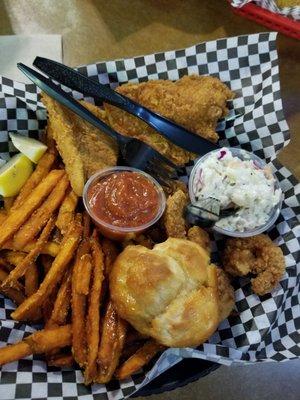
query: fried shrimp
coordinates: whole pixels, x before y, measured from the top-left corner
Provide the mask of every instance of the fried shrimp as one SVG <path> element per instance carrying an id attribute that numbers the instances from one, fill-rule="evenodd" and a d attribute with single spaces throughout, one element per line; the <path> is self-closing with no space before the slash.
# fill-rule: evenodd
<path id="1" fill-rule="evenodd" d="M 189 240 L 198 244 L 204 249 L 208 252 L 209 256 L 211 252 L 211 244 L 210 240 L 209 235 L 206 231 L 198 226 L 192 226 L 188 231 L 187 236 L 188 240 Z"/>
<path id="2" fill-rule="evenodd" d="M 268 236 L 262 234 L 256 236 L 247 238 L 229 239 L 226 244 L 223 260 L 225 271 L 234 276 L 244 276 L 251 272 L 257 276 L 251 280 L 253 291 L 260 296 L 271 292 L 279 282 L 283 275 L 285 267 L 285 260 L 281 249 L 273 243 Z"/>
<path id="3" fill-rule="evenodd" d="M 234 294 L 234 290 L 230 283 L 230 281 L 226 273 L 223 269 L 219 268 L 217 268 L 217 279 L 218 285 L 219 301 L 219 305 L 220 321 L 222 321 L 228 317 L 232 310 L 234 306 L 235 302 Z"/>

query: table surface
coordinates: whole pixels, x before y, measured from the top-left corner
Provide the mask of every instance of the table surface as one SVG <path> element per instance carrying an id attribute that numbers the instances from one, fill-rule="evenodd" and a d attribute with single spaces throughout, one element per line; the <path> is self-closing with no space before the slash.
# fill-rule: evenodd
<path id="1" fill-rule="evenodd" d="M 163 50 L 182 48 L 203 41 L 242 34 L 268 31 L 265 27 L 246 20 L 233 14 L 225 0 L 109 0 L 0 0 L 0 35 L 19 34 L 63 34 L 64 62 L 72 66 L 93 62 L 156 52 Z M 245 398 L 246 400 L 267 399 L 280 400 L 283 392 L 285 400 L 296 400 L 300 391 L 299 370 L 299 361 L 277 365 L 257 365 L 249 370 L 249 367 L 229 369 L 221 368 L 210 376 L 175 392 L 163 394 L 157 397 L 163 399 L 197 399 L 203 396 L 207 399 L 221 400 Z M 300 42 L 279 34 L 278 39 L 278 46 L 282 95 L 285 115 L 291 131 L 291 143 L 279 155 L 280 161 L 285 165 L 300 179 L 300 136 L 297 131 L 300 127 L 300 110 L 299 106 L 300 84 Z M 285 385 L 289 382 L 289 388 Z"/>

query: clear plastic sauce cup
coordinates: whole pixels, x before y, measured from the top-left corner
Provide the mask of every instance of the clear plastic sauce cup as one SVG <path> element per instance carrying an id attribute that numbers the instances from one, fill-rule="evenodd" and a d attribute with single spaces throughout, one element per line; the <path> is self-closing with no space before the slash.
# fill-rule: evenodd
<path id="1" fill-rule="evenodd" d="M 83 193 L 83 198 L 84 206 L 101 233 L 108 238 L 115 240 L 131 239 L 136 234 L 142 232 L 158 221 L 161 217 L 165 209 L 166 203 L 165 195 L 161 186 L 155 179 L 148 174 L 135 168 L 119 166 L 102 170 L 91 176 L 85 185 Z"/>

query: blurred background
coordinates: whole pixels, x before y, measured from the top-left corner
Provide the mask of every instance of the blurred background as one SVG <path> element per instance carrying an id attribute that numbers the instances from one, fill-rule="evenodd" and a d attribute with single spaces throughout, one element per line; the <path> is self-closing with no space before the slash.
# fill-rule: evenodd
<path id="1" fill-rule="evenodd" d="M 51 57 L 60 60 L 72 67 L 97 61 L 128 57 L 171 49 L 178 49 L 203 41 L 236 35 L 267 31 L 266 27 L 257 24 L 234 14 L 229 4 L 224 0 L 60 0 L 0 0 L 0 59 L 0 75 L 8 74 L 13 78 L 16 73 L 15 64 L 16 60 L 31 63 L 37 54 Z M 183 388 L 156 396 L 155 399 L 178 399 L 237 400 L 243 398 L 247 400 L 300 400 L 300 361 L 296 360 L 281 364 L 259 364 L 241 367 L 222 367 L 208 376 Z M 279 158 L 300 180 L 300 109 L 299 105 L 300 91 L 300 41 L 279 34 L 278 41 L 281 87 L 285 115 L 291 130 L 291 144 L 280 153 Z"/>

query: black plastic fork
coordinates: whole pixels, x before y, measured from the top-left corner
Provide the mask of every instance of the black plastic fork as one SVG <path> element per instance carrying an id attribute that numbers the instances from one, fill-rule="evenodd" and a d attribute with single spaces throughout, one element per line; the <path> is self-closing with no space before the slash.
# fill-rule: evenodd
<path id="1" fill-rule="evenodd" d="M 121 135 L 93 114 L 71 96 L 63 90 L 50 79 L 42 75 L 36 71 L 21 63 L 18 63 L 18 68 L 34 83 L 43 91 L 51 97 L 74 112 L 78 115 L 109 136 L 117 141 L 123 164 L 142 170 L 148 173 L 158 180 L 163 186 L 169 186 L 170 180 L 176 178 L 178 166 L 177 166 L 157 151 L 147 144 L 137 139 Z"/>
<path id="2" fill-rule="evenodd" d="M 94 80 L 67 66 L 52 60 L 40 57 L 35 58 L 33 65 L 50 78 L 71 89 L 104 102 L 111 104 L 131 114 L 140 119 L 158 132 L 174 144 L 188 151 L 201 155 L 203 155 L 218 148 L 218 145 L 192 132 L 161 115 L 145 107 L 129 98 Z"/>

